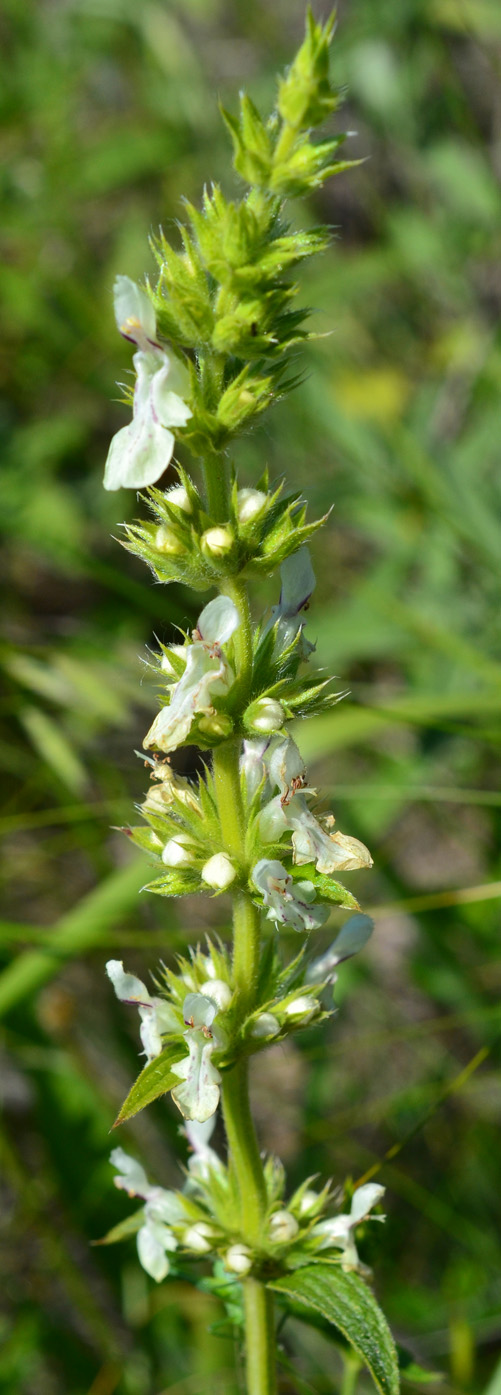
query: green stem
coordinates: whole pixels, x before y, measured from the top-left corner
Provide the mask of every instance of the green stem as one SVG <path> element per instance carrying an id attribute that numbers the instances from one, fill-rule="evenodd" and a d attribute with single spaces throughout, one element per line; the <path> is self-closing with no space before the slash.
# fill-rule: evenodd
<path id="1" fill-rule="evenodd" d="M 357 1356 L 347 1355 L 343 1357 L 343 1375 L 340 1388 L 340 1395 L 354 1395 L 359 1372 L 361 1368 L 361 1364 Z"/>
<path id="2" fill-rule="evenodd" d="M 247 1279 L 243 1284 L 246 1339 L 246 1370 L 248 1395 L 275 1395 L 276 1389 L 275 1338 L 273 1305 L 273 1298 L 269 1291 L 261 1284 L 253 1279 Z"/>
<path id="3" fill-rule="evenodd" d="M 205 457 L 203 463 L 203 470 L 208 511 L 215 523 L 228 522 L 228 512 L 229 476 L 227 458 L 221 453 L 214 453 Z"/>
<path id="4" fill-rule="evenodd" d="M 240 1228 L 243 1239 L 255 1250 L 259 1248 L 267 1205 L 265 1177 L 250 1107 L 247 1059 L 243 1056 L 223 1075 L 222 1090 L 223 1111 L 228 1143 L 230 1165 L 235 1177 L 240 1201 Z M 247 1395 L 275 1395 L 276 1390 L 273 1298 L 264 1285 L 253 1277 L 243 1281 L 244 1298 Z M 246 823 L 239 774 L 240 739 L 230 739 L 213 752 L 213 772 L 222 839 L 227 850 L 242 864 L 245 860 Z M 260 915 L 247 892 L 240 889 L 233 898 L 233 978 L 239 1012 L 243 1019 L 252 1009 L 256 999 L 260 949 Z M 241 622 L 235 634 L 234 651 L 237 678 L 233 690 L 235 712 L 242 712 L 248 700 L 252 670 L 252 632 L 247 587 L 240 578 L 225 578 L 220 590 L 232 599 L 239 610 Z M 227 505 L 222 502 L 221 477 L 217 478 L 213 462 L 208 462 L 205 471 L 207 496 L 214 517 L 227 518 Z M 216 514 L 216 506 L 224 512 Z"/>
<path id="5" fill-rule="evenodd" d="M 250 1109 L 248 1074 L 248 1061 L 241 1057 L 236 1065 L 223 1076 L 223 1111 L 232 1167 L 236 1177 L 241 1203 L 241 1226 L 243 1239 L 252 1245 L 259 1243 L 263 1219 L 266 1207 L 266 1191 L 262 1164 Z"/>

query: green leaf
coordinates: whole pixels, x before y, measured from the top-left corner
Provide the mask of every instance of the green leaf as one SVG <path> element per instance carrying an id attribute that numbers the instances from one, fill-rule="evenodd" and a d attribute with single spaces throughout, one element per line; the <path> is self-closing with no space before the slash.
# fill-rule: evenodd
<path id="1" fill-rule="evenodd" d="M 128 1238 L 132 1235 L 136 1234 L 141 1227 L 144 1221 L 144 1206 L 139 1211 L 127 1216 L 108 1231 L 105 1236 L 100 1239 L 90 1242 L 94 1246 L 98 1246 L 116 1243 Z"/>
<path id="2" fill-rule="evenodd" d="M 396 1348 L 385 1318 L 370 1290 L 358 1275 L 344 1272 L 339 1266 L 320 1263 L 307 1266 L 268 1285 L 296 1315 L 308 1321 L 308 1313 L 312 1313 L 312 1322 L 318 1313 L 338 1330 L 360 1357 L 370 1372 L 381 1395 L 399 1395 L 399 1378 Z"/>
<path id="3" fill-rule="evenodd" d="M 172 1073 L 172 1066 L 178 1062 L 186 1053 L 186 1046 L 181 1042 L 175 1042 L 166 1046 L 160 1055 L 148 1064 L 142 1071 L 132 1087 L 121 1108 L 113 1128 L 131 1118 L 152 1102 L 179 1083 L 178 1077 Z"/>

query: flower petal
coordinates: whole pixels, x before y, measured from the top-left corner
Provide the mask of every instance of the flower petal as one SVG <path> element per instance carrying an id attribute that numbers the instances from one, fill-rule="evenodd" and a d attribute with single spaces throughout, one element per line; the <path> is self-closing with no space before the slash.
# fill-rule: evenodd
<path id="1" fill-rule="evenodd" d="M 114 287 L 114 304 L 115 316 L 118 330 L 126 338 L 139 345 L 156 342 L 156 320 L 154 308 L 146 292 L 127 276 L 116 276 Z"/>
<path id="2" fill-rule="evenodd" d="M 358 1224 L 368 1215 L 370 1211 L 382 1198 L 385 1192 L 385 1187 L 380 1184 L 372 1183 L 368 1183 L 361 1186 L 354 1192 L 351 1205 L 351 1219 L 352 1225 Z"/>
<path id="3" fill-rule="evenodd" d="M 123 961 L 110 960 L 105 964 L 106 972 L 112 983 L 116 994 L 120 1001 L 151 1006 L 153 1000 L 144 983 L 137 977 L 124 971 Z"/>
<path id="4" fill-rule="evenodd" d="M 148 1181 L 145 1171 L 140 1163 L 125 1152 L 122 1148 L 118 1147 L 111 1152 L 110 1159 L 112 1165 L 119 1170 L 119 1175 L 113 1179 L 116 1187 L 126 1191 L 129 1196 L 138 1196 L 146 1200 L 152 1189 Z"/>
<path id="5" fill-rule="evenodd" d="M 188 1057 L 172 1067 L 173 1072 L 183 1082 L 172 1090 L 172 1098 L 185 1118 L 205 1122 L 216 1111 L 219 1101 L 221 1075 L 210 1059 L 216 1042 L 207 1040 L 200 1029 L 190 1032 L 188 1039 Z"/>
<path id="6" fill-rule="evenodd" d="M 222 645 L 226 643 L 241 623 L 238 609 L 230 598 L 220 594 L 204 608 L 197 621 L 197 629 L 203 641 L 207 644 L 216 643 Z"/>
<path id="7" fill-rule="evenodd" d="M 165 1227 L 153 1222 L 149 1222 L 139 1230 L 137 1237 L 137 1249 L 140 1262 L 145 1271 L 157 1282 L 161 1282 L 169 1272 L 169 1262 L 165 1250 L 164 1235 Z"/>

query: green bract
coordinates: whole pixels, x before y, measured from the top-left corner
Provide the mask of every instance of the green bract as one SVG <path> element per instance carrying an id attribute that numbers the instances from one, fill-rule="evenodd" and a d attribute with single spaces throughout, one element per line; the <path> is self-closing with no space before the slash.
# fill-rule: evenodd
<path id="1" fill-rule="evenodd" d="M 199 894 L 232 898 L 233 947 L 212 940 L 159 972 L 152 991 L 117 959 L 106 966 L 117 997 L 137 1010 L 145 1064 L 117 1116 L 120 1124 L 168 1094 L 182 1116 L 191 1153 L 182 1192 L 151 1185 L 142 1166 L 118 1148 L 111 1157 L 119 1172 L 116 1185 L 142 1201 L 136 1216 L 106 1236 L 107 1243 L 135 1231 L 140 1263 L 158 1283 L 189 1258 L 213 1262 L 214 1276 L 202 1281 L 223 1299 L 231 1323 L 245 1329 L 248 1395 L 275 1395 L 272 1291 L 288 1309 L 330 1322 L 367 1363 L 380 1389 L 394 1395 L 396 1378 L 391 1337 L 365 1283 L 364 1238 L 385 1189 L 375 1182 L 360 1186 L 333 1210 L 329 1185 L 317 1191 L 308 1179 L 287 1202 L 281 1162 L 261 1157 L 249 1109 L 248 1059 L 298 1031 L 310 1030 L 330 1014 L 337 965 L 365 946 L 373 924 L 360 913 L 348 918 L 330 949 L 316 941 L 334 906 L 359 912 L 356 894 L 337 877 L 371 867 L 371 854 L 358 838 L 335 829 L 333 815 L 322 811 L 287 723 L 325 710 L 341 698 L 314 664 L 314 644 L 304 630 L 315 581 L 308 545 L 320 523 L 308 522 L 302 497 L 267 478 L 240 480 L 227 452 L 235 436 L 299 380 L 290 358 L 308 333 L 292 271 L 327 245 L 327 229 L 295 230 L 286 219 L 284 199 L 316 187 L 348 164 L 336 160 L 341 135 L 313 142 L 310 131 L 336 110 L 340 97 L 330 84 L 328 52 L 335 24 L 321 25 L 308 10 L 305 42 L 278 87 L 277 107 L 265 120 L 247 94 L 241 96 L 239 116 L 223 113 L 233 141 L 235 170 L 248 187 L 240 200 L 228 201 L 219 185 L 206 190 L 200 208 L 188 203 L 177 248 L 161 233 L 154 245 L 159 279 L 145 290 L 123 276 L 115 285 L 118 330 L 136 345 L 133 419 L 112 441 L 106 469 L 106 488 L 145 485 L 150 517 L 126 527 L 125 546 L 147 564 L 158 583 L 180 582 L 199 593 L 213 590 L 192 631 L 158 647 L 156 665 L 162 702 L 143 740 L 151 778 L 138 825 L 123 830 L 154 866 L 145 889 L 163 897 Z M 170 763 L 180 748 L 196 744 L 208 761 L 193 781 L 179 775 Z M 247 582 L 274 575 L 269 605 L 256 625 L 252 623 Z M 161 488 L 176 443 L 202 461 L 195 478 L 179 463 L 175 481 Z M 227 1163 L 209 1143 L 221 1099 L 228 1143 Z M 291 937 L 300 949 L 289 959 Z"/>

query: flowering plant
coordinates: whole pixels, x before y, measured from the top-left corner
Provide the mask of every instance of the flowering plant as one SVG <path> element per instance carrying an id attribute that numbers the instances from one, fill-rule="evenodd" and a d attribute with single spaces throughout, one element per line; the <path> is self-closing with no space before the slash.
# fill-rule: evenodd
<path id="1" fill-rule="evenodd" d="M 245 94 L 237 117 L 223 112 L 234 146 L 234 167 L 246 187 L 239 202 L 228 202 L 218 185 L 205 192 L 201 211 L 188 204 L 180 251 L 161 235 L 156 245 L 158 284 L 139 287 L 123 275 L 115 283 L 117 328 L 136 346 L 132 420 L 113 437 L 106 466 L 105 488 L 142 487 L 153 518 L 127 527 L 125 545 L 147 563 L 160 583 L 176 581 L 218 594 L 204 605 L 193 632 L 158 650 L 157 665 L 162 704 L 143 741 L 151 779 L 141 810 L 142 824 L 125 831 L 157 868 L 146 889 L 161 896 L 228 892 L 233 902 L 233 945 L 211 941 L 159 972 L 152 992 L 116 959 L 106 967 L 118 999 L 138 1008 L 145 1064 L 117 1117 L 122 1122 L 168 1091 L 182 1118 L 189 1152 L 183 1188 L 172 1192 L 150 1182 L 142 1165 L 117 1147 L 112 1154 L 116 1185 L 141 1202 L 135 1214 L 106 1238 L 111 1241 L 136 1232 L 140 1263 L 157 1283 L 188 1259 L 212 1263 L 212 1278 L 193 1276 L 223 1299 L 231 1322 L 243 1332 L 248 1395 L 271 1395 L 276 1388 L 274 1307 L 328 1325 L 344 1350 L 351 1347 L 385 1395 L 399 1389 L 395 1349 L 357 1248 L 371 1222 L 385 1219 L 378 1212 L 384 1189 L 376 1183 L 316 1190 L 309 1179 L 287 1200 L 285 1173 L 279 1159 L 261 1157 L 249 1105 L 248 1074 L 250 1056 L 329 1016 L 329 997 L 338 964 L 363 948 L 373 927 L 338 874 L 371 866 L 371 854 L 359 840 L 336 829 L 334 816 L 321 812 L 288 723 L 324 710 L 340 699 L 323 675 L 308 669 L 314 647 L 305 634 L 305 611 L 316 584 L 307 545 L 321 522 L 307 522 L 304 501 L 263 477 L 250 486 L 239 481 L 229 453 L 234 437 L 295 384 L 290 372 L 292 350 L 308 335 L 290 270 L 328 245 L 328 230 L 293 231 L 284 221 L 284 200 L 304 194 L 353 163 L 338 157 L 344 136 L 315 141 L 311 132 L 339 106 L 328 72 L 333 19 L 321 26 L 308 10 L 305 41 L 278 88 L 276 108 L 266 122 Z M 248 581 L 280 573 L 279 598 L 257 627 L 251 623 Z M 331 948 L 319 956 L 307 938 L 326 922 L 333 903 L 350 913 Z M 208 754 L 203 774 L 192 782 L 175 772 L 170 755 L 194 742 Z M 164 491 L 157 487 L 177 444 L 203 462 L 199 479 L 176 463 L 178 483 Z M 221 1100 L 229 1152 L 224 1162 L 210 1142 Z M 298 932 L 298 951 L 287 963 L 281 929 Z"/>

